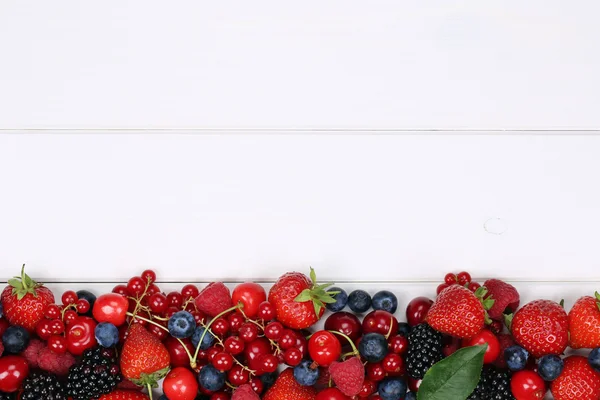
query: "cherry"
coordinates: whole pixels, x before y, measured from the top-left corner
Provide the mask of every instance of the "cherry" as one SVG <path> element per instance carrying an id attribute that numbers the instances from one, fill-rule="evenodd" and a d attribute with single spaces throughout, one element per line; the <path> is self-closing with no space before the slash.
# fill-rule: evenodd
<path id="1" fill-rule="evenodd" d="M 87 313 L 90 309 L 90 303 L 85 299 L 78 299 L 76 303 L 76 307 L 77 311 L 79 314 L 83 314 Z"/>
<path id="2" fill-rule="evenodd" d="M 199 292 L 199 290 L 195 285 L 191 284 L 187 284 L 182 288 L 181 293 L 184 299 L 190 299 L 190 298 L 194 299 L 198 296 Z"/>
<path id="3" fill-rule="evenodd" d="M 484 354 L 484 364 L 488 364 L 492 363 L 497 359 L 500 354 L 501 348 L 500 344 L 497 338 L 491 331 L 487 329 L 483 329 L 477 334 L 471 338 L 467 342 L 467 346 L 472 346 L 486 344 L 488 345 L 486 350 Z"/>
<path id="4" fill-rule="evenodd" d="M 229 371 L 232 367 L 234 362 L 231 354 L 224 352 L 220 352 L 215 354 L 211 361 L 212 365 L 218 370 L 222 372 Z"/>
<path id="5" fill-rule="evenodd" d="M 265 327 L 264 332 L 265 336 L 269 339 L 277 341 L 281 336 L 283 332 L 284 328 L 282 324 L 280 322 L 274 321 L 275 322 L 271 322 Z"/>
<path id="6" fill-rule="evenodd" d="M 337 312 L 330 315 L 326 320 L 324 326 L 326 330 L 335 331 L 341 332 L 349 337 L 354 341 L 355 341 L 361 336 L 362 332 L 362 326 L 359 319 L 354 314 L 347 312 Z"/>
<path id="7" fill-rule="evenodd" d="M 397 354 L 393 353 L 388 353 L 382 361 L 383 369 L 390 375 L 394 376 L 403 375 L 405 367 L 404 366 L 404 362 L 401 356 Z"/>
<path id="8" fill-rule="evenodd" d="M 345 395 L 338 389 L 334 387 L 329 387 L 319 392 L 315 398 L 315 400 L 351 400 L 351 398 Z"/>
<path id="9" fill-rule="evenodd" d="M 230 324 L 230 329 L 232 333 L 236 333 L 238 332 L 241 325 L 245 322 L 245 318 L 244 317 L 241 313 L 236 311 L 228 316 L 228 321 Z"/>
<path id="10" fill-rule="evenodd" d="M 456 284 L 457 282 L 457 277 L 456 275 L 452 273 L 447 273 L 444 278 L 444 282 L 449 285 Z"/>
<path id="11" fill-rule="evenodd" d="M 275 372 L 277 369 L 279 362 L 278 364 L 278 359 L 275 355 L 269 354 L 267 354 L 260 357 L 261 368 L 260 371 L 267 373 Z"/>
<path id="12" fill-rule="evenodd" d="M 126 285 L 120 284 L 121 285 L 116 285 L 112 290 L 113 293 L 119 294 L 125 296 L 129 296 L 129 292 Z"/>
<path id="13" fill-rule="evenodd" d="M 66 305 L 72 304 L 77 302 L 78 298 L 77 294 L 73 291 L 72 290 L 68 290 L 63 293 L 61 299 L 63 304 Z"/>
<path id="14" fill-rule="evenodd" d="M 390 313 L 386 311 L 382 310 L 375 310 L 366 315 L 364 319 L 363 318 L 362 329 L 364 334 L 369 333 L 378 333 L 383 335 L 387 337 L 394 334 L 398 331 L 398 322 L 394 316 Z"/>
<path id="15" fill-rule="evenodd" d="M 170 307 L 175 307 L 179 310 L 181 307 L 183 303 L 183 297 L 179 292 L 173 291 L 174 292 L 170 292 L 167 296 L 167 302 Z"/>
<path id="16" fill-rule="evenodd" d="M 393 336 L 388 340 L 390 352 L 401 355 L 405 353 L 408 349 L 408 345 L 409 345 L 408 339 L 404 336 L 400 335 L 397 335 Z"/>
<path id="17" fill-rule="evenodd" d="M 469 273 L 465 271 L 464 271 L 457 273 L 457 280 L 460 285 L 464 285 L 470 282 L 471 282 L 471 277 Z"/>
<path id="18" fill-rule="evenodd" d="M 290 348 L 286 350 L 285 351 L 283 355 L 284 362 L 290 366 L 294 367 L 298 365 L 302 360 L 302 353 L 299 349 L 295 348 Z"/>
<path id="19" fill-rule="evenodd" d="M 152 270 L 147 269 L 149 270 L 144 270 L 141 275 L 141 279 L 142 279 L 144 283 L 149 283 L 151 284 L 155 282 L 156 280 L 156 273 Z"/>
<path id="20" fill-rule="evenodd" d="M 146 282 L 140 277 L 133 277 L 128 281 L 127 286 L 128 292 L 134 296 L 138 296 L 142 294 L 142 293 L 145 289 Z"/>
<path id="21" fill-rule="evenodd" d="M 381 362 L 377 363 L 367 363 L 366 368 L 366 375 L 370 380 L 378 382 L 378 381 L 383 380 L 386 376 L 386 372 Z"/>
<path id="22" fill-rule="evenodd" d="M 442 352 L 446 358 L 455 352 L 460 348 L 461 348 L 461 339 L 452 337 L 447 337 L 446 340 L 442 349 Z"/>
<path id="23" fill-rule="evenodd" d="M 308 349 L 311 359 L 318 363 L 321 366 L 327 367 L 333 362 L 339 359 L 342 350 L 340 342 L 332 332 L 324 331 L 319 331 L 313 334 L 310 339 L 308 345 Z"/>
<path id="24" fill-rule="evenodd" d="M 63 336 L 57 335 L 53 335 L 49 337 L 48 342 L 48 348 L 50 348 L 53 352 L 61 354 L 66 352 L 67 350 L 67 339 Z"/>
<path id="25" fill-rule="evenodd" d="M 274 306 L 269 302 L 268 301 L 264 301 L 258 305 L 258 318 L 259 318 L 265 321 L 270 321 L 276 318 L 276 310 Z"/>
<path id="26" fill-rule="evenodd" d="M 415 392 L 417 392 L 419 388 L 422 381 L 421 379 L 417 379 L 410 377 L 409 376 L 407 380 L 408 386 L 410 391 Z"/>
<path id="27" fill-rule="evenodd" d="M 261 371 L 261 356 L 268 354 L 271 354 L 272 349 L 268 339 L 261 337 L 249 343 L 247 343 L 244 350 L 244 354 L 249 368 L 255 371 Z"/>
<path id="28" fill-rule="evenodd" d="M 229 382 L 235 386 L 239 386 L 244 384 L 248 382 L 250 378 L 249 371 L 240 366 L 236 364 L 229 370 L 228 374 L 228 378 Z"/>
<path id="29" fill-rule="evenodd" d="M 406 310 L 407 321 L 410 326 L 414 326 L 424 322 L 428 312 L 434 302 L 430 299 L 425 297 L 417 297 L 412 300 L 409 303 Z"/>
<path id="30" fill-rule="evenodd" d="M 295 347 L 299 350 L 301 351 L 302 355 L 303 358 L 307 356 L 308 352 L 308 342 L 306 338 L 301 334 L 298 332 L 297 334 L 295 331 L 296 338 L 296 342 Z"/>
<path id="31" fill-rule="evenodd" d="M 164 294 L 160 293 L 155 293 L 150 296 L 148 305 L 153 313 L 160 314 L 164 313 L 167 309 L 168 305 L 167 298 Z"/>
<path id="32" fill-rule="evenodd" d="M 224 350 L 229 353 L 233 355 L 237 355 L 243 352 L 243 351 L 245 347 L 245 342 L 238 337 L 236 336 L 229 336 L 224 342 Z"/>
<path id="33" fill-rule="evenodd" d="M 536 372 L 528 370 L 524 370 L 514 373 L 511 379 L 511 390 L 514 396 L 519 400 L 535 400 L 542 399 L 546 392 L 546 386 L 543 380 Z"/>
<path id="34" fill-rule="evenodd" d="M 255 340 L 258 336 L 258 328 L 255 324 L 248 322 L 244 322 L 240 327 L 238 333 L 240 338 L 246 342 L 251 342 Z"/>
<path id="35" fill-rule="evenodd" d="M 60 314 L 60 308 L 55 304 L 51 304 L 46 307 L 46 308 L 44 312 L 44 316 L 49 319 L 54 319 L 59 318 Z"/>
<path id="36" fill-rule="evenodd" d="M 227 334 L 229 331 L 230 325 L 226 318 L 221 317 L 214 320 L 211 327 L 213 333 L 219 336 L 223 336 Z M 257 333 L 258 335 L 258 330 Z"/>

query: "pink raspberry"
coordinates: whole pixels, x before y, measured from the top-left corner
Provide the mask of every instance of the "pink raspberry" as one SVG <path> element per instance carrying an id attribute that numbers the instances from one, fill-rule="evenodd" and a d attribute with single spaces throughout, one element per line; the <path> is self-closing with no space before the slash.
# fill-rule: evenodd
<path id="1" fill-rule="evenodd" d="M 520 297 L 518 292 L 515 287 L 501 280 L 495 279 L 488 279 L 483 285 L 488 291 L 486 298 L 491 297 L 494 301 L 493 306 L 488 310 L 488 314 L 491 319 L 498 320 L 502 320 L 504 311 L 508 308 L 511 313 L 518 309 L 520 301 Z"/>
<path id="2" fill-rule="evenodd" d="M 334 362 L 330 365 L 329 370 L 332 379 L 339 390 L 347 396 L 356 396 L 361 391 L 365 377 L 365 371 L 364 366 L 358 357 L 354 357 L 342 362 Z"/>
<path id="3" fill-rule="evenodd" d="M 208 315 L 213 317 L 233 306 L 230 291 L 222 282 L 212 282 L 203 289 L 202 290 L 195 299 L 195 303 L 198 309 Z"/>
<path id="4" fill-rule="evenodd" d="M 252 388 L 250 384 L 245 384 L 240 386 L 234 391 L 234 392 L 231 398 L 231 400 L 260 400 L 260 398 Z"/>

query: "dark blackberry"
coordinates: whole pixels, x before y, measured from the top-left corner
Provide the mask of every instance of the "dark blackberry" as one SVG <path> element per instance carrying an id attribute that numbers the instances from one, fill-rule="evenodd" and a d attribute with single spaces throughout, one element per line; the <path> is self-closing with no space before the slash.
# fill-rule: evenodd
<path id="1" fill-rule="evenodd" d="M 429 368 L 434 364 L 443 358 L 442 347 L 443 349 L 442 334 L 432 328 L 425 322 L 414 327 L 408 336 L 409 345 L 406 360 L 407 365 L 406 370 L 408 375 L 415 379 L 422 379 Z"/>
<path id="2" fill-rule="evenodd" d="M 7 393 L 0 391 L 0 400 L 15 400 L 16 398 L 16 393 Z"/>
<path id="3" fill-rule="evenodd" d="M 467 400 L 515 400 L 510 388 L 510 376 L 508 371 L 492 366 L 484 366 L 477 386 Z"/>
<path id="4" fill-rule="evenodd" d="M 81 361 L 70 369 L 67 380 L 67 390 L 69 395 L 75 400 L 90 400 L 99 398 L 101 395 L 109 393 L 121 382 L 122 378 L 120 371 L 117 355 L 115 349 L 108 349 L 99 346 L 85 351 Z"/>
<path id="5" fill-rule="evenodd" d="M 23 400 L 66 400 L 67 397 L 64 385 L 59 380 L 55 375 L 40 371 L 33 371 L 24 381 L 22 387 L 22 393 L 20 399 Z"/>

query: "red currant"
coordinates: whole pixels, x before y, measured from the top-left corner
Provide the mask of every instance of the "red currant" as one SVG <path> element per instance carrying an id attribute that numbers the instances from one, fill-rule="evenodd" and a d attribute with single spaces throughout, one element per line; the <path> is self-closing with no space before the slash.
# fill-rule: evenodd
<path id="1" fill-rule="evenodd" d="M 66 352 L 67 350 L 67 340 L 65 337 L 57 335 L 53 335 L 49 337 L 48 342 L 48 348 L 50 348 L 53 352 L 61 354 Z"/>
<path id="2" fill-rule="evenodd" d="M 76 308 L 78 313 L 80 314 L 84 314 L 88 312 L 90 309 L 90 303 L 85 299 L 79 299 L 76 304 Z"/>
<path id="3" fill-rule="evenodd" d="M 150 296 L 156 293 L 160 293 L 161 291 L 159 287 L 155 284 L 151 284 L 148 288 L 145 295 Z"/>
<path id="4" fill-rule="evenodd" d="M 186 300 L 191 298 L 194 299 L 198 296 L 199 292 L 199 290 L 195 285 L 191 284 L 188 284 L 182 287 L 181 293 L 184 299 Z"/>
<path id="5" fill-rule="evenodd" d="M 275 355 L 269 354 L 267 354 L 260 357 L 261 369 L 262 372 L 268 373 L 275 372 L 277 369 L 279 362 L 278 364 L 278 359 Z"/>
<path id="6" fill-rule="evenodd" d="M 50 321 L 49 328 L 50 332 L 54 335 L 59 335 L 65 332 L 65 326 L 62 321 L 58 319 L 55 319 Z"/>
<path id="7" fill-rule="evenodd" d="M 242 367 L 236 364 L 229 370 L 228 374 L 228 378 L 229 382 L 235 386 L 239 386 L 249 382 L 250 376 L 248 371 Z"/>
<path id="8" fill-rule="evenodd" d="M 118 285 L 116 285 L 112 290 L 113 293 L 116 293 L 125 296 L 129 296 L 129 292 L 126 285 L 120 284 Z"/>
<path id="9" fill-rule="evenodd" d="M 170 292 L 167 296 L 167 301 L 169 306 L 174 307 L 180 309 L 183 303 L 183 297 L 179 292 L 173 291 L 174 292 Z"/>
<path id="10" fill-rule="evenodd" d="M 270 321 L 276 318 L 276 310 L 274 306 L 269 302 L 267 301 L 263 301 L 263 302 L 259 304 L 258 311 L 258 318 L 259 318 L 265 321 Z"/>
<path id="11" fill-rule="evenodd" d="M 241 325 L 238 332 L 239 336 L 243 341 L 247 342 L 251 342 L 255 340 L 258 336 L 258 327 L 252 323 L 246 322 Z"/>
<path id="12" fill-rule="evenodd" d="M 448 287 L 449 287 L 449 285 L 445 283 L 443 283 L 437 286 L 436 293 L 439 295 L 442 291 Z"/>
<path id="13" fill-rule="evenodd" d="M 67 326 L 71 323 L 75 321 L 78 317 L 78 316 L 77 312 L 71 309 L 64 312 L 63 319 L 64 321 Z"/>
<path id="14" fill-rule="evenodd" d="M 302 360 L 302 353 L 299 349 L 295 348 L 289 348 L 284 352 L 283 356 L 284 362 L 290 366 L 294 367 L 298 365 Z"/>
<path id="15" fill-rule="evenodd" d="M 60 315 L 60 309 L 58 305 L 54 304 L 49 304 L 46 308 L 44 312 L 44 316 L 49 319 L 55 319 L 59 317 Z"/>
<path id="16" fill-rule="evenodd" d="M 68 290 L 63 293 L 61 299 L 63 304 L 66 305 L 72 304 L 76 302 L 77 302 L 78 298 L 77 294 L 73 291 L 72 290 Z"/>
<path id="17" fill-rule="evenodd" d="M 252 388 L 254 392 L 260 395 L 262 392 L 264 388 L 262 381 L 258 378 L 252 378 L 250 382 Z"/>
<path id="18" fill-rule="evenodd" d="M 444 278 L 444 282 L 449 285 L 456 284 L 457 282 L 457 277 L 456 275 L 452 273 L 447 273 Z"/>
<path id="19" fill-rule="evenodd" d="M 216 355 L 217 354 L 221 352 L 221 350 L 213 346 L 207 350 L 207 360 L 212 362 L 213 359 Z"/>
<path id="20" fill-rule="evenodd" d="M 142 294 L 145 289 L 146 282 L 140 277 L 131 277 L 127 284 L 127 288 L 129 293 L 134 296 L 138 296 Z"/>
<path id="21" fill-rule="evenodd" d="M 236 336 L 229 336 L 224 342 L 224 350 L 229 353 L 233 355 L 237 355 L 243 352 L 245 346 L 245 342 L 238 337 Z"/>
<path id="22" fill-rule="evenodd" d="M 219 336 L 225 336 L 229 331 L 230 325 L 227 319 L 221 317 L 214 320 L 214 321 L 211 326 L 213 333 Z M 257 336 L 258 334 L 258 329 L 256 332 Z"/>
<path id="23" fill-rule="evenodd" d="M 274 321 L 269 323 L 265 326 L 264 332 L 265 336 L 269 339 L 277 341 L 281 336 L 283 332 L 284 328 L 282 324 L 280 322 Z"/>
<path id="24" fill-rule="evenodd" d="M 149 306 L 152 312 L 156 314 L 160 314 L 164 313 L 167 309 L 168 305 L 166 296 L 164 294 L 160 293 L 155 293 L 150 296 L 149 301 Z"/>
<path id="25" fill-rule="evenodd" d="M 280 346 L 283 350 L 286 350 L 291 348 L 295 346 L 297 340 L 296 335 L 293 331 L 288 329 L 284 329 L 278 342 Z"/>
<path id="26" fill-rule="evenodd" d="M 203 312 L 196 310 L 190 312 L 194 318 L 195 321 L 197 325 L 200 325 L 205 323 L 206 321 L 206 316 Z M 230 324 L 230 331 L 231 329 L 231 322 Z"/>
<path id="27" fill-rule="evenodd" d="M 457 274 L 457 280 L 460 285 L 464 285 L 470 282 L 471 282 L 471 277 L 469 273 L 465 271 L 463 271 Z"/>
<path id="28" fill-rule="evenodd" d="M 157 326 L 153 324 L 149 324 L 148 327 L 148 331 L 155 335 L 158 339 L 162 341 L 163 340 L 168 336 L 168 331 Z"/>
<path id="29" fill-rule="evenodd" d="M 50 327 L 50 323 L 51 321 L 47 319 L 41 319 L 36 326 L 36 332 L 39 337 L 44 340 L 48 339 L 52 334 Z"/>
<path id="30" fill-rule="evenodd" d="M 211 361 L 212 365 L 218 370 L 222 372 L 228 371 L 232 368 L 233 364 L 233 358 L 231 354 L 224 352 L 220 352 L 215 354 Z"/>
<path id="31" fill-rule="evenodd" d="M 468 285 L 468 289 L 473 292 L 475 292 L 481 285 L 479 283 L 475 282 L 470 282 Z"/>
<path id="32" fill-rule="evenodd" d="M 166 313 L 166 317 L 170 318 L 171 317 L 176 313 L 181 310 L 178 309 L 180 308 L 169 306 L 167 309 Z"/>
<path id="33" fill-rule="evenodd" d="M 361 390 L 358 395 L 358 397 L 363 398 L 367 397 L 373 393 L 377 390 L 377 384 L 373 381 L 368 379 L 364 379 L 362 387 Z"/>
<path id="34" fill-rule="evenodd" d="M 245 321 L 245 319 L 243 315 L 239 312 L 235 312 L 230 314 L 229 313 L 228 320 L 230 324 L 230 329 L 232 333 L 236 333 L 238 332 L 240 327 Z"/>
<path id="35" fill-rule="evenodd" d="M 401 356 L 397 354 L 393 353 L 388 353 L 382 361 L 383 369 L 390 375 L 396 376 L 400 375 L 404 373 L 404 362 Z"/>
<path id="36" fill-rule="evenodd" d="M 377 363 L 367 363 L 366 368 L 366 376 L 371 380 L 377 382 L 383 380 L 386 376 L 386 372 L 381 362 Z"/>
<path id="37" fill-rule="evenodd" d="M 408 340 L 405 336 L 399 335 L 395 335 L 389 339 L 389 347 L 390 351 L 396 354 L 402 355 L 403 354 L 407 351 L 409 343 L 408 344 Z"/>
<path id="38" fill-rule="evenodd" d="M 156 273 L 152 270 L 144 270 L 141 275 L 141 279 L 143 280 L 144 284 L 148 283 L 151 284 L 155 282 L 156 280 Z"/>

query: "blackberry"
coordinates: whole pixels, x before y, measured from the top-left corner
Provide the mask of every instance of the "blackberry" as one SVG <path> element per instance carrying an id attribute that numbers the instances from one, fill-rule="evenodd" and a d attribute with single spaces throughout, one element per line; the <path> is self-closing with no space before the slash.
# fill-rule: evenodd
<path id="1" fill-rule="evenodd" d="M 0 391 L 0 400 L 14 400 L 16 397 L 16 393 L 8 393 Z"/>
<path id="2" fill-rule="evenodd" d="M 117 355 L 114 349 L 97 346 L 97 347 L 85 351 L 81 361 L 70 369 L 67 380 L 67 390 L 69 395 L 75 400 L 90 400 L 99 398 L 101 395 L 110 393 L 122 380 Z"/>
<path id="3" fill-rule="evenodd" d="M 409 345 L 406 360 L 407 366 L 406 370 L 408 375 L 415 379 L 422 379 L 429 368 L 434 364 L 443 358 L 442 347 L 443 349 L 442 334 L 432 328 L 427 323 L 422 323 L 413 328 L 408 336 Z"/>
<path id="4" fill-rule="evenodd" d="M 23 400 L 67 400 L 67 396 L 64 387 L 55 375 L 40 371 L 33 371 L 24 381 L 22 387 L 22 393 L 20 399 Z"/>
<path id="5" fill-rule="evenodd" d="M 507 370 L 503 370 L 493 366 L 484 366 L 478 384 L 472 394 L 468 398 L 467 400 L 515 400 L 510 388 L 510 377 Z"/>

